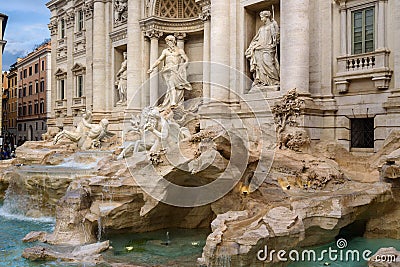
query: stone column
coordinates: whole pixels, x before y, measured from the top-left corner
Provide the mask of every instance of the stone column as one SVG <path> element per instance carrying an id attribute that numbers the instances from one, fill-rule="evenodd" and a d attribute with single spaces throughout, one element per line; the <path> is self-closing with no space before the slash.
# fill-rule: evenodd
<path id="1" fill-rule="evenodd" d="M 93 64 L 92 66 L 93 58 L 93 38 L 86 38 L 86 74 L 84 79 L 85 87 L 86 109 L 92 110 L 93 104 L 93 90 L 88 90 L 89 88 L 93 88 Z M 93 14 L 94 10 L 93 3 L 88 3 L 84 5 L 85 19 L 85 26 L 86 36 L 92 36 L 94 31 L 93 18 Z"/>
<path id="2" fill-rule="evenodd" d="M 142 33 L 139 22 L 140 18 L 141 11 L 142 1 L 128 1 L 128 10 L 129 12 L 127 24 L 128 31 L 127 32 L 127 39 L 129 40 L 127 46 L 127 76 L 128 90 L 127 94 L 128 104 L 128 108 L 132 109 L 139 110 L 143 107 L 144 103 L 142 103 L 142 95 L 143 91 L 141 89 L 143 80 L 142 73 L 142 68 L 147 68 L 147 66 L 143 66 L 142 63 L 143 54 L 142 51 Z"/>
<path id="3" fill-rule="evenodd" d="M 185 39 L 187 35 L 186 33 L 175 33 L 174 35 L 177 41 L 177 47 L 179 47 L 179 48 L 184 50 L 185 46 Z"/>
<path id="4" fill-rule="evenodd" d="M 105 78 L 105 52 L 106 47 L 105 44 L 106 40 L 105 21 L 105 6 L 103 0 L 94 0 L 94 7 L 93 22 L 94 26 L 93 35 L 93 113 L 105 113 L 106 102 L 104 90 L 108 89 L 103 87 L 106 83 Z"/>
<path id="5" fill-rule="evenodd" d="M 377 27 L 378 25 L 377 38 L 377 49 L 380 50 L 384 50 L 386 47 L 385 25 L 385 14 L 386 4 L 386 0 L 381 0 L 379 1 L 378 2 L 378 20 Z"/>
<path id="6" fill-rule="evenodd" d="M 291 89 L 296 88 L 301 94 L 309 94 L 309 67 L 310 69 L 309 56 L 310 45 L 309 38 L 309 0 L 285 0 L 281 2 L 280 12 L 281 10 L 281 91 L 284 93 Z"/>
<path id="7" fill-rule="evenodd" d="M 341 43 L 341 54 L 342 56 L 348 54 L 347 49 L 347 12 L 346 3 L 344 2 L 340 2 L 340 9 L 341 29 L 340 33 Z"/>
<path id="8" fill-rule="evenodd" d="M 230 59 L 230 24 L 230 1 L 228 0 L 211 1 L 211 11 L 212 21 L 210 31 L 210 36 L 212 36 L 210 43 L 211 51 L 210 56 L 213 62 L 210 67 L 210 79 L 211 83 L 210 95 L 213 102 L 229 102 L 229 97 L 230 75 L 229 71 Z"/>
<path id="9" fill-rule="evenodd" d="M 209 102 L 210 96 L 210 63 L 209 65 L 211 59 L 210 54 L 210 39 L 211 27 L 210 18 L 211 14 L 210 5 L 210 0 L 199 0 L 195 1 L 202 7 L 202 9 L 200 16 L 204 23 L 203 52 L 203 93 L 204 103 Z"/>
<path id="10" fill-rule="evenodd" d="M 75 96 L 75 92 L 76 88 L 75 83 L 75 74 L 71 70 L 74 65 L 74 59 L 73 55 L 74 49 L 74 32 L 75 18 L 75 14 L 73 10 L 68 10 L 66 17 L 66 30 L 65 41 L 67 44 L 67 70 L 66 68 L 67 76 L 65 82 L 64 89 L 65 99 L 67 99 L 67 117 L 72 116 L 72 107 L 73 99 Z"/>
<path id="11" fill-rule="evenodd" d="M 159 56 L 159 39 L 163 34 L 164 33 L 154 30 L 150 31 L 145 34 L 150 38 L 150 67 L 155 63 Z M 156 67 L 156 69 L 151 73 L 150 78 L 150 105 L 157 105 L 159 96 L 158 93 L 158 84 L 159 86 L 158 77 L 158 67 Z"/>

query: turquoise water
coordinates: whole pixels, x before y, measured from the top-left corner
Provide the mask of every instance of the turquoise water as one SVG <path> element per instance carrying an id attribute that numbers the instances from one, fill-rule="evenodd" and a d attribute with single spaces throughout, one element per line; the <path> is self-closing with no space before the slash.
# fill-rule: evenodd
<path id="1" fill-rule="evenodd" d="M 189 266 L 191 267 L 196 266 L 196 259 L 201 256 L 203 246 L 209 231 L 205 230 L 170 229 L 140 234 L 121 234 L 109 236 L 106 232 L 103 236 L 103 239 L 109 239 L 113 248 L 103 254 L 107 262 L 114 263 L 130 263 L 137 264 L 141 266 L 177 266 L 182 267 Z M 21 257 L 23 250 L 28 247 L 33 247 L 36 243 L 23 243 L 21 240 L 26 234 L 32 231 L 45 231 L 49 232 L 53 231 L 54 225 L 54 220 L 50 218 L 33 219 L 20 215 L 11 214 L 4 209 L 0 202 L 0 267 L 33 267 L 56 266 L 86 266 L 81 264 L 77 264 L 54 262 L 31 262 Z M 168 246 L 162 244 L 167 242 L 166 231 L 170 232 Z M 107 263 L 101 266 L 109 266 Z M 132 247 L 129 251 L 127 248 Z"/>
<path id="2" fill-rule="evenodd" d="M 206 238 L 209 234 L 209 230 L 197 229 L 192 230 L 184 229 L 169 229 L 140 234 L 121 234 L 105 237 L 109 239 L 113 248 L 103 254 L 105 258 L 108 262 L 121 262 L 135 264 L 142 266 L 168 266 L 191 267 L 196 266 L 197 258 L 201 257 L 202 251 Z M 167 231 L 169 237 L 167 239 Z"/>
<path id="3" fill-rule="evenodd" d="M 110 239 L 113 248 L 103 254 L 106 260 L 111 263 L 128 263 L 137 264 L 141 266 L 148 266 L 191 267 L 196 266 L 196 259 L 201 256 L 202 250 L 209 231 L 200 229 L 195 230 L 175 229 L 170 229 L 140 234 L 126 234 L 110 235 L 104 234 L 102 239 Z M 71 264 L 62 264 L 58 262 L 46 263 L 36 263 L 28 261 L 21 257 L 22 252 L 25 248 L 34 246 L 35 244 L 23 243 L 21 240 L 26 234 L 32 231 L 52 231 L 54 227 L 54 220 L 51 218 L 31 219 L 20 215 L 9 214 L 3 208 L 0 202 L 0 266 L 11 267 L 74 266 Z M 379 248 L 386 247 L 394 247 L 400 251 L 400 240 L 386 239 L 367 239 L 358 237 L 348 241 L 346 248 L 342 250 L 344 256 L 348 250 L 358 250 L 362 259 L 362 251 L 369 250 L 374 254 Z M 365 260 L 353 261 L 339 260 L 334 261 L 330 260 L 326 252 L 324 259 L 316 262 L 300 261 L 295 263 L 291 263 L 288 267 L 317 267 L 322 266 L 345 267 L 363 267 L 367 266 Z M 333 249 L 338 250 L 336 242 L 321 246 L 307 249 L 314 249 L 318 259 L 323 250 Z M 169 231 L 168 238 L 166 232 Z"/>
<path id="4" fill-rule="evenodd" d="M 371 256 L 377 252 L 380 248 L 389 247 L 393 247 L 400 251 L 400 240 L 390 239 L 369 239 L 358 237 L 346 242 L 347 246 L 342 249 L 342 256 L 340 256 L 340 251 L 337 246 L 336 241 L 329 244 L 317 247 L 307 248 L 309 250 L 311 249 L 316 251 L 317 258 L 319 258 L 323 250 L 329 250 L 329 248 L 334 250 L 338 250 L 337 254 L 337 260 L 334 261 L 329 259 L 328 253 L 323 254 L 324 256 L 322 260 L 315 262 L 307 262 L 301 261 L 294 263 L 290 264 L 289 267 L 318 267 L 322 266 L 341 267 L 366 267 L 367 265 L 366 261 L 362 259 L 362 253 L 367 250 L 369 250 L 372 252 Z M 360 261 L 353 261 L 353 256 L 349 253 L 347 254 L 345 253 L 350 250 L 358 250 L 360 257 Z M 336 252 L 332 254 L 334 256 Z"/>
<path id="5" fill-rule="evenodd" d="M 35 219 L 27 218 L 21 215 L 9 214 L 6 210 L 5 212 L 0 202 L 0 266 L 14 267 L 37 266 L 49 266 L 42 263 L 33 263 L 28 261 L 21 257 L 22 252 L 25 248 L 34 246 L 34 244 L 26 244 L 21 241 L 25 235 L 32 231 L 52 231 L 54 224 L 54 220 L 50 218 Z"/>

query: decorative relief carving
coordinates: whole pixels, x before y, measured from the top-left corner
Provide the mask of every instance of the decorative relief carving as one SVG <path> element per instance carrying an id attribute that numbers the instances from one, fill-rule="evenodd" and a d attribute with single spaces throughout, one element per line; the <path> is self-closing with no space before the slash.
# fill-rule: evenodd
<path id="1" fill-rule="evenodd" d="M 56 20 L 51 21 L 48 25 L 48 29 L 50 30 L 52 36 L 53 35 L 57 35 L 58 31 L 58 24 Z"/>
<path id="2" fill-rule="evenodd" d="M 201 9 L 199 13 L 199 17 L 202 21 L 206 21 L 210 19 L 211 15 L 211 1 L 209 0 L 196 0 L 196 3 Z"/>
<path id="3" fill-rule="evenodd" d="M 149 30 L 145 32 L 145 36 L 151 39 L 153 38 L 157 38 L 158 39 L 163 36 L 163 32 L 153 29 L 151 30 Z"/>
<path id="4" fill-rule="evenodd" d="M 194 19 L 188 19 L 180 21 L 170 19 L 151 17 L 140 21 L 140 24 L 144 32 L 150 31 L 154 30 L 162 32 L 182 32 L 189 33 L 202 31 L 204 27 L 204 23 L 198 17 Z"/>
<path id="5" fill-rule="evenodd" d="M 72 27 L 74 26 L 75 16 L 75 11 L 73 10 L 71 10 L 66 13 L 66 20 L 65 18 L 66 22 L 67 28 Z"/>
<path id="6" fill-rule="evenodd" d="M 94 8 L 92 0 L 91 2 L 89 2 L 85 3 L 84 7 L 83 8 L 85 15 L 85 16 L 87 20 L 92 18 L 93 16 L 93 12 Z"/>
<path id="7" fill-rule="evenodd" d="M 198 5 L 196 4 L 195 0 L 164 0 L 162 1 L 157 1 L 155 8 L 155 16 L 161 17 L 178 19 L 181 18 L 192 18 L 197 17 L 200 9 Z"/>
<path id="8" fill-rule="evenodd" d="M 113 43 L 123 40 L 126 40 L 127 38 L 127 28 L 123 28 L 125 29 L 120 29 L 111 33 L 109 34 L 111 35 L 109 35 Z"/>
<path id="9" fill-rule="evenodd" d="M 114 20 L 115 26 L 118 26 L 127 22 L 128 14 L 128 1 L 126 0 L 115 0 L 114 5 Z"/>

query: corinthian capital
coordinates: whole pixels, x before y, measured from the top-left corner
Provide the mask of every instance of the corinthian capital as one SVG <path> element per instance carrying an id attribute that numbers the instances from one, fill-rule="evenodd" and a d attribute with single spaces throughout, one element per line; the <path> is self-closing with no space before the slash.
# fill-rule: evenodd
<path id="1" fill-rule="evenodd" d="M 149 30 L 145 32 L 145 36 L 151 39 L 155 38 L 158 39 L 163 36 L 163 32 L 160 31 L 155 29 L 151 29 L 153 30 Z"/>

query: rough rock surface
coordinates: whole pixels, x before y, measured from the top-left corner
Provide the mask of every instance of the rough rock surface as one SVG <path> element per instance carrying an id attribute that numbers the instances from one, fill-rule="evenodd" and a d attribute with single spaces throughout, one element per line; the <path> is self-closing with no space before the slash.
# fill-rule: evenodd
<path id="1" fill-rule="evenodd" d="M 161 155 L 157 164 L 152 164 L 146 152 L 138 153 L 133 157 L 117 161 L 115 154 L 103 154 L 101 162 L 94 162 L 86 155 L 75 161 L 96 166 L 90 171 L 76 175 L 66 174 L 69 179 L 51 172 L 52 179 L 26 175 L 30 171 L 22 166 L 11 171 L 9 180 L 15 181 L 15 190 L 21 194 L 50 199 L 57 219 L 54 233 L 48 235 L 32 234 L 28 240 L 43 240 L 53 244 L 80 245 L 96 241 L 103 231 L 108 233 L 123 232 L 143 232 L 172 227 L 201 228 L 211 227 L 212 232 L 209 236 L 199 263 L 209 266 L 220 266 L 229 259 L 232 266 L 250 266 L 257 263 L 256 253 L 267 244 L 270 249 L 283 249 L 320 244 L 333 240 L 342 228 L 358 220 L 368 221 L 366 236 L 381 237 L 395 237 L 399 235 L 394 222 L 400 215 L 400 211 L 390 209 L 399 199 L 393 184 L 379 181 L 378 168 L 387 162 L 387 155 L 399 148 L 400 135 L 394 135 L 378 156 L 353 155 L 334 143 L 318 145 L 307 152 L 297 152 L 290 149 L 276 150 L 273 164 L 269 173 L 271 160 L 257 162 L 261 156 L 270 159 L 274 156 L 260 150 L 260 144 L 253 143 L 246 145 L 248 161 L 240 181 L 228 194 L 213 203 L 193 208 L 176 207 L 162 203 L 160 199 L 167 199 L 169 187 L 164 185 L 165 180 L 177 185 L 193 187 L 207 184 L 217 179 L 230 163 L 240 147 L 244 147 L 240 135 L 233 134 L 230 142 L 225 133 L 215 130 L 201 132 Z M 60 166 L 62 155 L 73 155 L 67 144 L 56 152 L 42 151 L 35 163 Z M 41 258 L 54 258 L 58 252 L 40 248 L 26 254 Z M 393 219 L 393 224 L 387 228 L 381 226 L 382 231 L 376 231 L 385 216 Z M 31 164 L 34 160 L 29 154 L 24 162 Z M 148 194 L 160 196 L 157 201 Z M 39 205 L 38 211 L 47 209 Z M 21 170 L 26 173 L 20 175 Z"/>
<path id="2" fill-rule="evenodd" d="M 25 249 L 21 256 L 32 261 L 52 261 L 59 260 L 69 262 L 76 262 L 90 264 L 99 264 L 105 261 L 100 253 L 108 249 L 110 245 L 108 240 L 104 242 L 91 244 L 90 245 L 80 246 L 66 252 L 59 252 L 52 248 L 41 246 L 37 246 L 30 248 Z"/>

